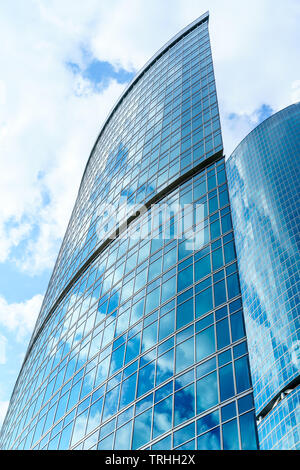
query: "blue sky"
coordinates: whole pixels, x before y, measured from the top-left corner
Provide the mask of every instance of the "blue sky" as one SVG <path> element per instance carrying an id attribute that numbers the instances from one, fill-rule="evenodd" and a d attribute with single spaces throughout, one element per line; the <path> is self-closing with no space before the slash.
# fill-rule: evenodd
<path id="1" fill-rule="evenodd" d="M 0 42 L 5 45 L 0 52 L 2 68 L 0 75 L 0 205 L 0 422 L 4 417 L 10 396 L 35 323 L 76 196 L 84 167 L 102 123 L 121 92 L 137 71 L 169 38 L 206 11 L 210 9 L 210 31 L 225 148 L 227 155 L 253 127 L 274 112 L 300 99 L 299 30 L 300 2 L 296 0 L 277 2 L 270 0 L 191 0 L 187 3 L 183 0 L 113 0 L 109 2 L 96 0 L 48 0 L 12 0 L 0 4 Z"/>

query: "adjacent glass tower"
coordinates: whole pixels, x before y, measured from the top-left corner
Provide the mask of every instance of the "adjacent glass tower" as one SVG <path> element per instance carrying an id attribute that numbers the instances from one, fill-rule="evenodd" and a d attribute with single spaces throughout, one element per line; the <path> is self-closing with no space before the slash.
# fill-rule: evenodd
<path id="1" fill-rule="evenodd" d="M 24 362 L 15 387 L 1 434 L 1 448 L 21 449 L 257 449 L 256 425 L 236 256 L 226 178 L 215 84 L 208 31 L 208 14 L 204 14 L 172 39 L 149 61 L 125 91 L 105 122 L 88 161 L 77 199 Z"/>
<path id="2" fill-rule="evenodd" d="M 244 139 L 232 154 L 227 163 L 228 179 L 238 257 L 245 317 L 256 408 L 259 421 L 258 429 L 261 449 L 300 449 L 300 423 L 299 355 L 300 345 L 299 314 L 300 284 L 299 278 L 300 264 L 300 213 L 300 102 L 279 112 L 263 122 Z"/>

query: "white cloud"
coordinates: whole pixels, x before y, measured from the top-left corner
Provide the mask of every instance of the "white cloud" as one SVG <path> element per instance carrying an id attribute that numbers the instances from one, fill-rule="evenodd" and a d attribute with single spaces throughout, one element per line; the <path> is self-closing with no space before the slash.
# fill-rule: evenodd
<path id="1" fill-rule="evenodd" d="M 43 300 L 43 295 L 38 294 L 26 301 L 18 303 L 8 303 L 4 298 L 0 296 L 0 325 L 9 331 L 14 333 L 14 338 L 18 341 L 22 341 L 26 335 L 32 332 L 38 314 Z M 1 351 L 1 343 L 5 345 L 2 340 L 4 336 L 0 335 L 0 364 L 2 356 Z"/>
<path id="2" fill-rule="evenodd" d="M 6 352 L 7 338 L 1 334 L 0 335 L 0 365 L 4 365 L 5 364 L 7 359 L 6 356 Z"/>
<path id="3" fill-rule="evenodd" d="M 9 402 L 10 401 L 0 401 L 0 428 L 2 424 L 6 414 Z"/>

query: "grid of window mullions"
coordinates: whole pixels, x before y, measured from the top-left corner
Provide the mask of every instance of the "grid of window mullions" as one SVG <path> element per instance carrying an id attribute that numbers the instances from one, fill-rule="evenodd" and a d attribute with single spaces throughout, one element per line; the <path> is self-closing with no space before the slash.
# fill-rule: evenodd
<path id="1" fill-rule="evenodd" d="M 156 440 L 161 438 L 163 435 L 169 433 L 171 429 L 176 431 L 178 428 L 182 427 L 182 424 L 175 426 L 175 423 L 172 423 L 169 430 L 165 431 L 162 435 L 157 436 Z M 188 374 L 192 370 L 194 370 L 194 367 L 188 369 L 183 373 L 181 372 L 175 376 L 174 381 L 184 375 Z M 151 405 L 149 405 L 150 407 L 158 404 L 163 401 L 170 396 L 174 396 L 174 389 L 173 392 L 169 395 L 164 396 L 161 400 L 153 403 L 153 400 Z M 198 418 L 204 416 L 209 412 L 210 414 L 214 409 L 218 409 L 217 407 L 213 407 L 207 410 L 206 410 L 198 415 Z M 154 395 L 157 390 L 165 385 L 163 381 L 155 390 L 153 389 L 150 395 L 153 395 L 152 401 L 155 395 Z M 131 402 L 127 409 L 126 409 L 121 409 L 117 415 L 118 416 L 121 414 L 126 413 L 127 410 L 133 406 Z M 175 390 L 175 393 L 183 389 L 189 385 L 188 381 L 180 389 L 180 387 Z M 232 401 L 232 397 L 222 402 L 222 405 L 226 405 L 227 403 Z M 249 393 L 249 389 L 242 392 L 239 396 L 243 396 L 248 393 Z M 138 397 L 143 401 L 147 396 L 148 391 L 144 396 Z M 237 345 L 242 343 L 246 340 L 244 338 L 238 341 Z M 219 369 L 211 369 L 207 375 L 211 374 L 215 370 Z M 209 358 L 204 358 L 206 359 L 198 364 L 209 361 Z M 105 427 L 109 423 L 105 422 L 101 424 Z M 189 420 L 185 422 L 184 421 L 184 425 L 189 424 Z M 140 412 L 141 415 L 147 408 L 147 407 Z M 166 379 L 165 383 L 168 383 L 170 379 Z M 196 388 L 197 379 L 194 383 L 194 385 Z M 92 434 L 96 431 L 93 429 L 90 434 Z M 111 418 L 108 418 L 108 422 L 112 422 L 111 421 Z M 244 356 L 238 356 L 238 358 L 245 357 L 245 353 Z M 136 418 L 140 414 L 134 414 Z M 200 378 L 204 378 L 206 376 L 205 374 Z M 85 436 L 84 441 L 88 437 L 90 436 Z M 76 448 L 78 446 L 78 442 L 75 445 Z M 174 408 L 174 399 L 173 401 L 173 410 Z M 151 423 L 153 424 L 153 419 L 151 419 Z M 137 382 L 136 384 L 136 392 L 137 390 Z M 195 396 L 197 395 L 195 388 Z M 226 346 L 225 350 L 229 348 Z M 234 347 L 236 344 L 232 344 Z M 124 424 L 122 422 L 122 427 Z M 152 431 L 150 435 L 152 436 Z M 174 416 L 174 413 L 171 414 Z M 227 364 L 225 363 L 223 366 Z M 127 379 L 131 377 L 129 376 Z M 110 391 L 112 390 L 114 389 L 110 389 Z M 235 375 L 234 378 L 235 381 Z M 190 382 L 193 383 L 193 381 Z M 236 389 L 236 383 L 235 386 Z M 218 380 L 219 382 L 219 377 Z M 219 384 L 218 387 L 219 389 Z"/>
<path id="2" fill-rule="evenodd" d="M 175 381 L 183 375 L 186 375 L 190 371 L 195 369 L 195 366 L 189 368 L 183 372 L 181 371 L 175 375 L 174 374 L 174 379 Z M 166 380 L 153 389 L 150 394 L 154 397 L 154 393 L 160 388 L 161 388 L 167 383 L 171 380 L 170 379 L 166 379 Z M 123 413 L 125 413 L 128 409 L 132 407 L 132 403 L 130 403 L 125 409 L 123 408 L 122 407 L 116 415 L 117 416 L 118 416 Z M 231 344 L 231 347 L 241 344 L 246 341 L 244 337 L 236 342 Z M 206 415 L 208 411 L 209 413 L 213 411 L 216 407 L 212 407 L 212 408 L 201 413 L 200 413 L 198 417 L 204 416 L 205 415 Z M 198 364 L 196 365 L 200 365 L 203 363 L 207 362 L 210 358 L 211 357 L 207 357 Z M 139 397 L 140 401 L 143 401 L 147 396 L 148 392 L 146 392 L 146 394 Z M 189 385 L 188 384 L 187 382 L 183 387 L 180 388 L 180 387 L 176 389 L 175 394 L 178 390 L 179 391 Z M 105 426 L 111 421 L 111 418 L 107 418 L 107 422 L 103 422 L 102 425 Z M 244 391 L 238 396 L 242 396 L 248 393 L 249 393 L 249 389 Z M 230 398 L 221 403 L 223 404 L 221 405 L 226 405 L 228 401 L 229 402 L 233 400 Z M 168 396 L 168 395 L 164 397 L 159 401 L 155 402 L 156 406 L 160 401 L 164 401 Z M 174 427 L 174 425 L 169 428 L 172 429 L 179 428 L 183 425 L 181 424 Z M 217 352 L 221 354 L 223 350 L 227 350 L 228 352 L 228 346 L 219 351 Z M 84 397 L 81 401 L 81 403 L 85 402 L 87 399 L 87 397 Z M 214 370 L 219 370 L 217 369 L 213 369 L 208 372 L 208 376 Z M 95 429 L 94 429 L 89 433 L 92 434 L 95 432 Z M 236 357 L 238 358 L 245 357 L 245 354 L 241 356 Z M 136 393 L 137 391 L 138 384 L 136 381 Z M 137 360 L 135 358 L 131 363 L 131 364 Z M 206 377 L 205 373 L 201 378 Z M 130 379 L 130 374 L 127 378 L 125 379 Z M 140 412 L 142 413 L 146 410 L 144 409 Z M 102 384 L 99 388 L 101 389 L 103 386 Z M 87 435 L 84 439 L 89 437 L 89 435 Z M 112 377 L 111 376 L 110 381 L 114 378 Z M 112 387 L 109 391 L 113 391 Z M 97 391 L 95 390 L 94 389 L 93 394 Z M 184 422 L 184 426 L 188 423 Z M 50 436 L 50 434 L 51 429 L 48 433 Z M 167 351 L 168 353 L 168 350 L 164 352 L 164 355 Z M 210 356 L 214 358 L 215 355 Z M 196 385 L 197 379 L 195 382 L 195 387 Z M 165 432 L 167 433 L 171 430 L 169 430 Z M 147 367 L 147 363 L 146 365 L 143 367 Z M 78 403 L 78 406 L 80 406 L 80 403 Z M 226 363 L 221 365 L 226 365 Z M 136 373 L 134 371 L 133 375 Z M 56 424 L 54 427 L 58 426 Z M 154 404 L 152 403 L 151 407 Z M 234 375 L 234 379 L 235 381 L 235 377 Z M 236 389 L 236 385 L 235 383 L 235 387 Z M 123 427 L 124 423 L 122 423 Z M 78 443 L 76 443 L 77 447 Z M 134 416 L 138 416 L 138 413 L 137 415 Z M 158 437 L 161 438 L 161 436 Z M 195 395 L 196 397 L 196 392 Z M 83 409 L 82 412 L 84 411 Z"/>

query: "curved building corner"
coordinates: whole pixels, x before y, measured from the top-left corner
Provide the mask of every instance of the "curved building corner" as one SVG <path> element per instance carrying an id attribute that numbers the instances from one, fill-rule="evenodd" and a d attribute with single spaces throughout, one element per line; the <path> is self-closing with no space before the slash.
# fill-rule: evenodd
<path id="1" fill-rule="evenodd" d="M 300 449 L 299 424 L 300 420 L 299 401 L 300 396 L 299 381 L 299 361 L 300 339 L 299 325 L 300 217 L 300 102 L 286 108 L 267 119 L 255 128 L 236 148 L 226 163 L 230 198 L 240 277 L 255 402 L 258 419 L 259 440 L 261 449 Z"/>

